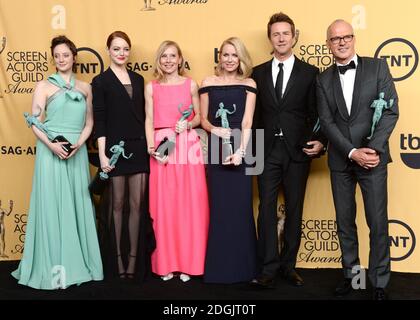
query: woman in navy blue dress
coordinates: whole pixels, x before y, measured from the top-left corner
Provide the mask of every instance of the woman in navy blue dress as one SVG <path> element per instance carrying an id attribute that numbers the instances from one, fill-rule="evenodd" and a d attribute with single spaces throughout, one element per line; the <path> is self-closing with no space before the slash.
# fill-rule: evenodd
<path id="1" fill-rule="evenodd" d="M 252 64 L 249 54 L 240 39 L 232 37 L 223 42 L 219 51 L 219 62 L 216 68 L 216 75 L 203 80 L 200 92 L 201 126 L 209 133 L 208 162 L 208 179 L 210 210 L 210 219 L 209 234 L 205 268 L 204 281 L 210 283 L 229 283 L 246 282 L 252 280 L 256 271 L 256 232 L 253 214 L 252 175 L 246 175 L 246 166 L 245 162 L 251 133 L 251 129 L 256 97 L 256 83 L 249 77 L 252 71 Z M 223 139 L 231 139 L 233 154 L 227 157 L 221 152 Z"/>

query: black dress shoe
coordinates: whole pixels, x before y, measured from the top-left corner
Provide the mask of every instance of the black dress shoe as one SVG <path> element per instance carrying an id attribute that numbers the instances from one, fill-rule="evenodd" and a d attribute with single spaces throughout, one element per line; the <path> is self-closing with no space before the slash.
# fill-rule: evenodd
<path id="1" fill-rule="evenodd" d="M 275 282 L 274 277 L 266 275 L 260 275 L 251 281 L 251 285 L 259 288 L 268 289 L 274 289 L 275 287 Z"/>
<path id="2" fill-rule="evenodd" d="M 304 285 L 304 281 L 302 277 L 297 273 L 295 269 L 292 269 L 291 271 L 284 273 L 283 274 L 283 278 L 287 280 L 290 283 L 295 286 L 300 287 Z"/>
<path id="3" fill-rule="evenodd" d="M 344 296 L 348 294 L 352 291 L 352 279 L 350 278 L 343 278 L 345 279 L 341 281 L 335 289 L 334 294 L 335 296 L 340 297 Z"/>
<path id="4" fill-rule="evenodd" d="M 373 296 L 373 300 L 387 300 L 388 298 L 386 292 L 383 288 L 375 288 Z"/>

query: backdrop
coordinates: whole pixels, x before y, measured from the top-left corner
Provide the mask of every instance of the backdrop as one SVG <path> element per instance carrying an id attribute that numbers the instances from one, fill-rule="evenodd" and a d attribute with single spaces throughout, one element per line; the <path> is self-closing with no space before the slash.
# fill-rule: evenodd
<path id="1" fill-rule="evenodd" d="M 389 166 L 389 200 L 390 240 L 393 271 L 420 272 L 420 254 L 416 247 L 416 238 L 420 229 L 419 209 L 420 165 L 420 132 L 418 128 L 420 92 L 418 88 L 418 53 L 416 47 L 420 41 L 420 30 L 414 23 L 420 10 L 420 3 L 409 0 L 402 0 L 392 3 L 381 0 L 360 1 L 350 0 L 335 1 L 331 0 L 310 1 L 248 0 L 127 0 L 118 2 L 107 0 L 19 0 L 0 0 L 0 247 L 0 260 L 13 260 L 20 259 L 23 248 L 35 153 L 35 138 L 23 119 L 23 112 L 30 111 L 32 93 L 36 83 L 55 71 L 49 50 L 50 41 L 53 36 L 65 34 L 79 46 L 78 65 L 78 77 L 88 82 L 110 64 L 105 49 L 106 38 L 112 31 L 123 30 L 130 35 L 133 45 L 129 67 L 150 81 L 155 50 L 164 39 L 177 40 L 184 52 L 188 74 L 200 83 L 204 77 L 213 73 L 217 57 L 217 49 L 222 41 L 231 36 L 239 36 L 244 42 L 252 55 L 254 66 L 270 59 L 270 45 L 266 35 L 266 23 L 273 12 L 283 11 L 294 19 L 300 37 L 294 49 L 297 57 L 317 66 L 322 70 L 334 63 L 325 43 L 325 30 L 334 19 L 341 18 L 351 21 L 355 29 L 358 55 L 382 57 L 388 61 L 400 98 L 400 117 L 390 142 L 394 162 Z M 298 259 L 298 267 L 340 267 L 340 254 L 326 157 L 314 161 L 308 183 L 304 212 L 302 244 Z M 369 241 L 360 190 L 358 190 L 358 219 L 361 261 L 366 267 Z M 89 146 L 90 153 L 95 153 L 95 146 Z"/>

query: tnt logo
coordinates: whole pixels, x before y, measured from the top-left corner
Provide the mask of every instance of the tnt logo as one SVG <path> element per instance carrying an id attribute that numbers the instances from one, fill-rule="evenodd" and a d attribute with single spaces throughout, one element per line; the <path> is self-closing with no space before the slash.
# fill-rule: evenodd
<path id="1" fill-rule="evenodd" d="M 419 59 L 418 53 L 416 47 L 409 41 L 405 39 L 399 38 L 392 38 L 382 43 L 378 48 L 375 53 L 375 58 L 381 58 L 386 60 L 390 69 L 394 81 L 401 81 L 406 79 L 412 75 L 416 70 L 418 65 Z"/>
<path id="2" fill-rule="evenodd" d="M 414 250 L 416 245 L 416 241 L 415 234 L 408 224 L 398 220 L 389 220 L 389 237 L 391 253 L 391 261 L 401 261 L 406 259 L 412 254 Z"/>
<path id="3" fill-rule="evenodd" d="M 400 155 L 402 160 L 404 164 L 410 168 L 415 169 L 420 169 L 420 153 L 416 152 L 415 153 L 406 151 L 416 151 L 420 150 L 420 138 L 415 136 L 411 134 L 405 135 L 406 134 L 401 134 L 400 139 L 400 149 L 407 152 L 402 152 Z"/>
<path id="4" fill-rule="evenodd" d="M 102 59 L 100 55 L 94 50 L 90 48 L 86 47 L 77 48 L 78 54 L 76 66 L 76 70 L 79 75 L 84 76 L 89 76 L 83 80 L 90 82 L 92 77 L 101 73 L 104 71 L 104 64 Z"/>

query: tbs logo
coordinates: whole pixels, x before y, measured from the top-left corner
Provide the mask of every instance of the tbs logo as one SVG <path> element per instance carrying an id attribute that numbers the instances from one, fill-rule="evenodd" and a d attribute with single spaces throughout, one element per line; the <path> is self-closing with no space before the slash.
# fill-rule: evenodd
<path id="1" fill-rule="evenodd" d="M 401 152 L 401 159 L 406 166 L 413 169 L 420 169 L 420 152 L 409 152 L 412 151 L 420 151 L 420 138 L 415 136 L 411 134 L 406 135 L 401 133 L 400 140 L 400 147 L 403 152 Z"/>

